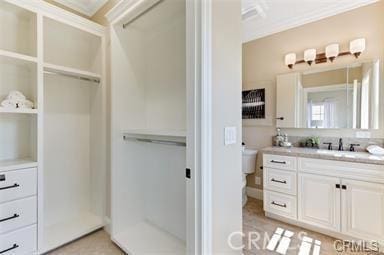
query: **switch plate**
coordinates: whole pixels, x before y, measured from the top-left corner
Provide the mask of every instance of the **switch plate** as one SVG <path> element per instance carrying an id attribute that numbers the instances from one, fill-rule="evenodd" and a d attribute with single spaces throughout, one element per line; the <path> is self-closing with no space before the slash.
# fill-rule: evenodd
<path id="1" fill-rule="evenodd" d="M 257 185 L 261 185 L 261 178 L 257 176 L 255 178 L 255 184 Z"/>
<path id="2" fill-rule="evenodd" d="M 225 127 L 225 135 L 224 144 L 227 145 L 236 144 L 237 140 L 237 132 L 236 127 Z"/>

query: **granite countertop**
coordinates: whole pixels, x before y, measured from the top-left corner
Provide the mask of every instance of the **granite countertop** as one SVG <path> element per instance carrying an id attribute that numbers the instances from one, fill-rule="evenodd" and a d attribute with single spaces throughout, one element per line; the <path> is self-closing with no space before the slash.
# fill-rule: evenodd
<path id="1" fill-rule="evenodd" d="M 263 154 L 264 153 L 279 155 L 301 157 L 320 159 L 331 160 L 344 161 L 348 162 L 361 163 L 371 164 L 382 165 L 384 166 L 384 156 L 376 156 L 371 154 L 367 152 L 360 152 L 338 151 L 331 151 L 320 149 L 305 148 L 295 147 L 288 148 L 278 147 L 269 147 L 262 149 Z"/>

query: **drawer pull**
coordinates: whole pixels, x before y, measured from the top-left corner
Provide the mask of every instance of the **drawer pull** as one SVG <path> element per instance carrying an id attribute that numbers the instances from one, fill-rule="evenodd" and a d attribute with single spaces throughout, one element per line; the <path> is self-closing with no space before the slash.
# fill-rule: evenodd
<path id="1" fill-rule="evenodd" d="M 284 184 L 287 184 L 287 181 L 284 180 L 284 181 L 274 179 L 273 177 L 271 180 L 273 182 Z"/>
<path id="2" fill-rule="evenodd" d="M 276 203 L 275 201 L 271 201 L 273 202 L 270 204 L 274 205 L 285 208 L 288 206 L 285 204 Z"/>
<path id="3" fill-rule="evenodd" d="M 286 161 L 281 161 L 271 160 L 271 163 L 284 164 L 286 164 Z"/>
<path id="4" fill-rule="evenodd" d="M 6 218 L 0 219 L 0 222 L 2 222 L 14 219 L 19 217 L 21 216 L 17 214 L 13 214 L 15 215 Z"/>
<path id="5" fill-rule="evenodd" d="M 13 185 L 4 187 L 0 187 L 0 190 L 4 190 L 9 189 L 16 188 L 20 186 L 20 185 L 16 183 Z"/>
<path id="6" fill-rule="evenodd" d="M 18 248 L 20 246 L 16 244 L 13 244 L 13 246 L 7 249 L 0 251 L 0 254 L 6 253 L 7 252 Z"/>

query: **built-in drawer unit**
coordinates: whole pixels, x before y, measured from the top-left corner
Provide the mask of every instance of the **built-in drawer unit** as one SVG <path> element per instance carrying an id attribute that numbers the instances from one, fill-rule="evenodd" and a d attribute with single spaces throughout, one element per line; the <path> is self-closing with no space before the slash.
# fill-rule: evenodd
<path id="1" fill-rule="evenodd" d="M 263 180 L 264 182 L 263 184 L 265 189 L 293 195 L 296 195 L 297 191 L 297 176 L 296 172 L 283 170 L 279 170 L 270 168 L 264 168 L 264 176 Z"/>
<path id="2" fill-rule="evenodd" d="M 278 155 L 264 154 L 263 159 L 263 163 L 264 167 L 286 170 L 295 171 L 297 170 L 297 161 L 296 157 L 284 156 Z"/>
<path id="3" fill-rule="evenodd" d="M 26 169 L 4 172 L 0 172 L 0 203 L 27 197 L 35 195 L 37 191 L 37 173 L 36 168 L 29 168 L 31 169 Z"/>
<path id="4" fill-rule="evenodd" d="M 0 204 L 0 234 L 34 224 L 36 223 L 37 217 L 37 202 L 36 197 L 32 197 L 28 198 L 22 199 Z"/>
<path id="5" fill-rule="evenodd" d="M 282 216 L 293 219 L 297 220 L 297 200 L 295 196 L 292 196 L 279 193 L 271 191 L 265 190 L 264 193 L 264 210 L 267 212 Z"/>
<path id="6" fill-rule="evenodd" d="M 18 230 L 4 234 L 0 234 L 0 255 L 26 255 L 35 254 L 37 247 L 37 229 L 36 224 L 28 227 Z"/>

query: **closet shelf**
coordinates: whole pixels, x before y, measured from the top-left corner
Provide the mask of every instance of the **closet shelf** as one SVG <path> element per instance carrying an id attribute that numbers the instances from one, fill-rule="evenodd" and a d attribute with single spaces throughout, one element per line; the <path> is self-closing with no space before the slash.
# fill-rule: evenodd
<path id="1" fill-rule="evenodd" d="M 23 159 L 5 160 L 1 160 L 0 163 L 0 172 L 4 171 L 8 171 L 20 169 L 30 168 L 37 167 L 38 163 L 32 159 L 26 158 L 27 159 Z"/>
<path id="2" fill-rule="evenodd" d="M 30 56 L 13 52 L 12 51 L 2 50 L 0 48 L 0 57 L 4 57 L 12 60 L 16 62 L 14 63 L 21 63 L 26 62 L 33 63 L 37 63 L 37 58 L 35 57 Z"/>
<path id="3" fill-rule="evenodd" d="M 9 108 L 0 107 L 0 113 L 8 113 L 25 114 L 38 114 L 38 110 L 36 109 L 23 109 L 19 108 L 15 109 Z"/>
<path id="4" fill-rule="evenodd" d="M 74 68 L 72 68 L 64 66 L 56 65 L 48 63 L 44 63 L 44 70 L 46 73 L 53 74 L 61 75 L 79 79 L 84 80 L 90 81 L 96 83 L 100 83 L 101 79 L 101 75 L 99 74 L 86 71 Z"/>

